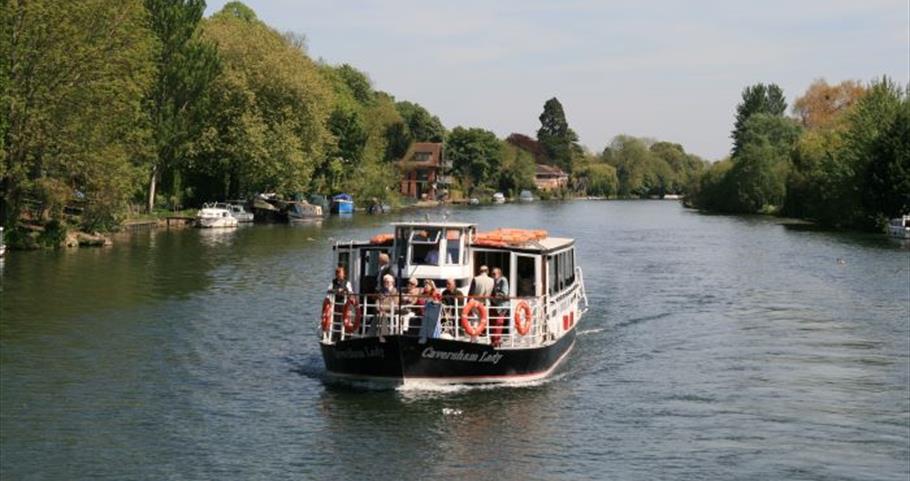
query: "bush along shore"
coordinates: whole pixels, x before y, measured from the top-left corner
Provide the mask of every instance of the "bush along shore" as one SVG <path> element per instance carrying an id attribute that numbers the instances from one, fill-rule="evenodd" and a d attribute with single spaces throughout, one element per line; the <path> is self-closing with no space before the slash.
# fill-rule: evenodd
<path id="1" fill-rule="evenodd" d="M 881 231 L 888 220 L 910 212 L 910 87 L 897 85 L 886 77 L 865 84 L 849 81 L 831 86 L 823 80 L 816 81 L 794 103 L 791 117 L 786 115 L 787 105 L 783 92 L 777 85 L 756 84 L 745 89 L 736 111 L 732 152 L 729 157 L 710 166 L 692 186 L 686 202 L 692 207 L 726 213 L 765 213 L 809 220 L 826 227 Z"/>

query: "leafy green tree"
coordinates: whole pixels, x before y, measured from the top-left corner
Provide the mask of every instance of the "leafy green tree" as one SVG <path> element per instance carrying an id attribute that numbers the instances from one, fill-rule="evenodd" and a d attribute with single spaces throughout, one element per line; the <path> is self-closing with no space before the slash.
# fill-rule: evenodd
<path id="1" fill-rule="evenodd" d="M 503 144 L 493 132 L 478 128 L 465 128 L 459 126 L 452 130 L 446 141 L 445 149 L 447 158 L 453 162 L 453 169 L 462 177 L 463 183 L 475 186 L 494 186 L 497 180 L 497 175 L 501 165 Z M 464 178 L 467 178 L 468 182 L 464 182 Z"/>
<path id="2" fill-rule="evenodd" d="M 315 63 L 281 34 L 256 19 L 252 11 L 238 2 L 232 2 L 202 24 L 201 39 L 217 44 L 223 70 L 212 84 L 211 91 L 213 109 L 203 132 L 191 148 L 190 167 L 194 194 L 198 201 L 221 197 L 238 197 L 260 191 L 276 191 L 287 195 L 306 191 L 316 167 L 322 162 L 334 139 L 327 127 L 332 105 L 331 90 Z"/>
<path id="3" fill-rule="evenodd" d="M 736 107 L 736 117 L 732 137 L 734 141 L 733 152 L 733 158 L 737 156 L 744 143 L 742 136 L 747 121 L 752 115 L 761 113 L 776 116 L 783 116 L 787 108 L 787 104 L 781 88 L 775 84 L 767 85 L 760 83 L 755 85 L 747 87 L 743 90 L 741 103 Z"/>
<path id="4" fill-rule="evenodd" d="M 501 151 L 502 155 L 499 171 L 498 187 L 500 191 L 517 194 L 522 190 L 535 188 L 534 182 L 536 171 L 536 164 L 534 158 L 530 153 L 511 144 L 503 143 Z"/>
<path id="5" fill-rule="evenodd" d="M 573 156 L 580 152 L 577 135 L 568 125 L 563 107 L 555 96 L 545 102 L 543 111 L 539 117 L 542 126 L 537 133 L 537 139 L 550 161 L 567 172 L 571 173 Z"/>
<path id="6" fill-rule="evenodd" d="M 149 24 L 157 39 L 159 46 L 155 60 L 157 71 L 155 82 L 148 96 L 149 115 L 152 123 L 156 154 L 151 163 L 148 184 L 147 208 L 150 213 L 154 207 L 158 178 L 163 175 L 170 178 L 172 191 L 180 185 L 174 177 L 179 159 L 185 156 L 189 143 L 199 135 L 207 109 L 209 86 L 219 72 L 220 66 L 215 46 L 198 40 L 194 34 L 205 10 L 205 0 L 145 0 L 145 5 L 149 13 Z"/>
<path id="7" fill-rule="evenodd" d="M 862 228 L 877 229 L 887 217 L 898 215 L 907 201 L 900 198 L 910 194 L 910 190 L 904 190 L 909 161 L 906 155 L 906 124 L 903 118 L 906 113 L 910 84 L 903 89 L 885 76 L 873 82 L 866 93 L 848 114 L 848 127 L 844 134 L 843 154 L 856 176 L 851 181 L 859 195 L 856 203 L 862 211 L 852 222 Z"/>
<path id="8" fill-rule="evenodd" d="M 70 2 L 9 0 L 3 3 L 1 19 L 4 36 L 0 58 L 4 58 L 2 78 L 6 85 L 3 93 L 4 125 L 2 182 L 5 208 L 3 223 L 11 224 L 19 217 L 26 199 L 55 198 L 50 204 L 62 204 L 72 199 L 85 199 L 92 202 L 93 214 L 86 217 L 89 227 L 98 227 L 115 222 L 113 213 L 123 211 L 138 181 L 139 166 L 151 157 L 148 117 L 142 107 L 142 101 L 152 82 L 154 41 L 147 27 L 147 13 L 141 1 L 133 0 L 113 3 L 101 0 Z"/>
<path id="9" fill-rule="evenodd" d="M 576 178 L 580 183 L 583 191 L 589 195 L 609 197 L 617 195 L 619 188 L 619 181 L 616 170 L 613 166 L 606 163 L 594 161 L 586 163 L 579 166 L 575 172 Z"/>

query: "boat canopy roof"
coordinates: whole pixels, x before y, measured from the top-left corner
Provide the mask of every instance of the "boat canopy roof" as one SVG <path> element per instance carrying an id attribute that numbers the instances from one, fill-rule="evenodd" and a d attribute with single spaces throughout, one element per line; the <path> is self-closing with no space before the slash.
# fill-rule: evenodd
<path id="1" fill-rule="evenodd" d="M 349 194 L 345 193 L 341 193 L 332 197 L 333 200 L 340 201 L 352 201 L 353 197 Z"/>
<path id="2" fill-rule="evenodd" d="M 416 221 L 412 222 L 394 222 L 390 225 L 397 228 L 399 227 L 424 228 L 442 228 L 463 229 L 472 227 L 476 227 L 476 224 L 469 223 L 449 222 L 419 222 Z"/>

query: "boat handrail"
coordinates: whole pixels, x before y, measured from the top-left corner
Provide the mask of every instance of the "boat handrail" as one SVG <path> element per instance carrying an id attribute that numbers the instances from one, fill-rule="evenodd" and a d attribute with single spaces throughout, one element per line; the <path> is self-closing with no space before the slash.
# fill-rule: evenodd
<path id="1" fill-rule="evenodd" d="M 567 329 L 560 315 L 572 312 L 573 319 L 582 315 L 584 311 L 576 312 L 578 290 L 578 282 L 557 296 L 514 296 L 502 297 L 480 296 L 449 296 L 441 299 L 434 295 L 382 294 L 327 293 L 326 297 L 332 304 L 332 318 L 329 329 L 321 332 L 323 342 L 330 343 L 347 339 L 390 335 L 421 336 L 420 327 L 427 302 L 440 302 L 441 314 L 438 337 L 460 341 L 472 340 L 461 325 L 462 310 L 469 301 L 480 301 L 487 310 L 487 322 L 481 333 L 474 337 L 473 341 L 486 344 L 497 343 L 500 348 L 525 348 L 545 345 L 559 337 L 558 331 Z M 515 310 L 523 301 L 530 307 L 532 320 L 529 332 L 522 335 L 516 330 L 514 318 Z M 346 304 L 353 299 L 356 310 L 349 313 L 350 326 L 357 327 L 350 332 L 345 328 L 343 314 Z M 479 316 L 472 311 L 467 318 L 475 327 Z M 358 326 L 353 321 L 358 315 L 361 320 Z M 452 300 L 452 305 L 447 305 L 443 300 Z M 494 319 L 501 319 L 501 325 L 497 325 Z M 403 302 L 399 307 L 399 297 Z M 388 304 L 382 304 L 388 298 Z"/>

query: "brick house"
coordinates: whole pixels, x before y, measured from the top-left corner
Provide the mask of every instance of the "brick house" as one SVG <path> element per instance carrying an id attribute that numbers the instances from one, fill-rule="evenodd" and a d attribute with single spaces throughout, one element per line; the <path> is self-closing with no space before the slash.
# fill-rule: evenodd
<path id="1" fill-rule="evenodd" d="M 540 190 L 554 190 L 568 187 L 569 175 L 557 167 L 543 164 L 536 164 L 535 185 Z"/>
<path id="2" fill-rule="evenodd" d="M 447 174 L 451 167 L 451 162 L 443 160 L 443 143 L 435 143 L 423 142 L 412 144 L 405 156 L 398 164 L 401 173 L 400 192 L 403 196 L 419 199 L 436 200 L 452 181 Z"/>

